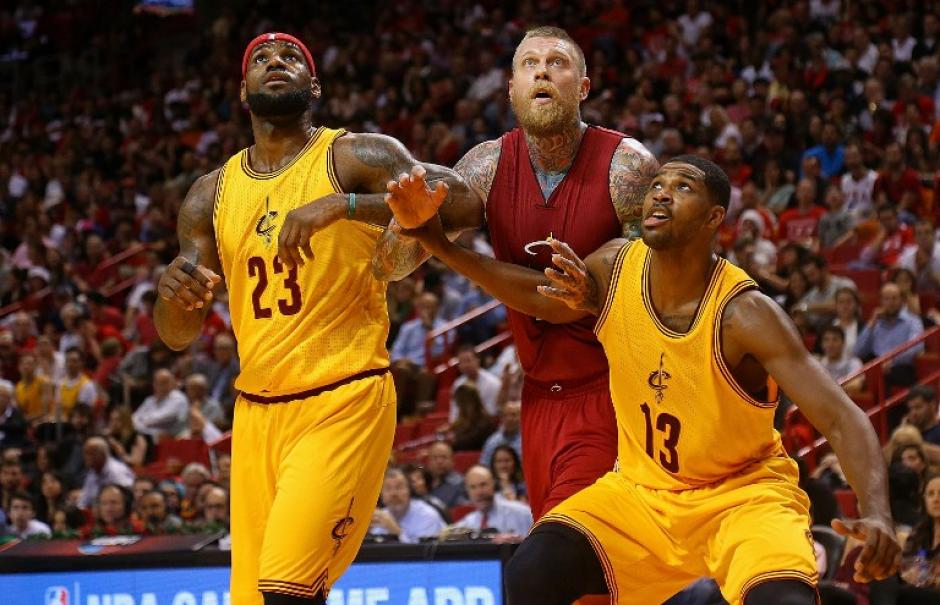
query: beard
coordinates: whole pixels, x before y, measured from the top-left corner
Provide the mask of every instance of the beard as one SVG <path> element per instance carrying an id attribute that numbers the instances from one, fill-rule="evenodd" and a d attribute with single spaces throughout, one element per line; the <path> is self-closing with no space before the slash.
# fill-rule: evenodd
<path id="1" fill-rule="evenodd" d="M 513 99 L 512 106 L 519 124 L 527 134 L 536 137 L 545 137 L 560 134 L 566 127 L 579 122 L 579 102 L 577 98 L 567 99 L 560 95 L 556 88 L 553 102 L 546 105 L 536 105 L 530 93 Z"/>
<path id="2" fill-rule="evenodd" d="M 247 93 L 247 103 L 252 114 L 264 118 L 282 118 L 295 116 L 303 113 L 311 107 L 313 100 L 312 92 L 308 87 L 300 90 L 296 90 L 273 94 L 263 92 Z"/>

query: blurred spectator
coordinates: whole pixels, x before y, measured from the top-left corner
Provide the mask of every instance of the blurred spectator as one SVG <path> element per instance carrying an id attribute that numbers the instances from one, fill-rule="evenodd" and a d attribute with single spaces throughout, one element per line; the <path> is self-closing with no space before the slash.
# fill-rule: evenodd
<path id="1" fill-rule="evenodd" d="M 829 210 L 820 220 L 819 229 L 820 247 L 824 250 L 835 248 L 849 240 L 854 231 L 856 219 L 846 208 L 844 195 L 841 189 L 836 187 L 830 187 L 827 191 L 825 197 L 825 204 Z"/>
<path id="2" fill-rule="evenodd" d="M 919 317 L 923 315 L 920 304 L 920 299 L 916 287 L 916 279 L 912 271 L 902 268 L 896 268 L 890 274 L 888 282 L 897 285 L 900 290 L 903 308 L 911 315 Z"/>
<path id="3" fill-rule="evenodd" d="M 147 397 L 138 409 L 132 415 L 134 429 L 149 436 L 156 442 L 163 436 L 175 437 L 185 430 L 189 411 L 189 405 L 184 394 L 176 388 L 177 383 L 176 379 L 170 371 L 165 369 L 160 369 L 153 375 L 153 395 Z"/>
<path id="4" fill-rule="evenodd" d="M 850 279 L 845 277 L 832 275 L 829 270 L 828 264 L 822 256 L 816 255 L 809 255 L 802 265 L 802 273 L 811 289 L 799 300 L 800 309 L 808 314 L 808 318 L 815 326 L 820 326 L 830 322 L 835 315 L 836 295 L 839 290 L 845 288 L 856 290 L 856 284 Z"/>
<path id="5" fill-rule="evenodd" d="M 216 466 L 217 471 L 216 476 L 216 483 L 228 491 L 230 489 L 231 463 L 231 455 L 222 453 L 217 457 Z"/>
<path id="6" fill-rule="evenodd" d="M 923 324 L 920 318 L 913 316 L 903 309 L 903 303 L 900 290 L 896 284 L 888 283 L 881 287 L 881 305 L 873 313 L 871 318 L 858 338 L 855 348 L 855 354 L 863 360 L 880 357 L 921 334 L 923 330 Z M 917 381 L 913 358 L 923 350 L 923 343 L 920 343 L 884 363 L 883 368 L 886 373 L 885 380 L 892 385 L 908 386 Z"/>
<path id="7" fill-rule="evenodd" d="M 859 357 L 845 357 L 845 335 L 841 328 L 834 325 L 829 325 L 822 330 L 821 337 L 821 348 L 823 352 L 819 359 L 821 364 L 835 381 L 840 382 L 845 378 L 859 370 L 863 365 Z M 864 375 L 861 375 L 842 385 L 843 389 L 851 395 L 859 393 L 864 389 Z"/>
<path id="8" fill-rule="evenodd" d="M 937 393 L 935 389 L 928 385 L 917 385 L 910 389 L 906 399 L 907 414 L 904 421 L 918 430 L 926 443 L 940 446 L 940 413 L 938 409 Z"/>
<path id="9" fill-rule="evenodd" d="M 845 150 L 844 146 L 839 144 L 839 132 L 834 122 L 826 122 L 822 128 L 821 140 L 820 144 L 807 150 L 804 154 L 804 158 L 808 156 L 816 157 L 820 163 L 822 177 L 828 180 L 833 178 L 842 173 L 844 166 L 844 158 Z"/>
<path id="10" fill-rule="evenodd" d="M 65 376 L 56 384 L 54 404 L 54 416 L 57 421 L 62 418 L 68 417 L 73 407 L 79 403 L 93 408 L 97 400 L 97 391 L 93 381 L 84 373 L 85 365 L 84 353 L 77 347 L 72 347 L 65 352 Z"/>
<path id="11" fill-rule="evenodd" d="M 485 414 L 490 417 L 494 417 L 498 414 L 497 399 L 500 389 L 501 383 L 499 378 L 480 366 L 480 361 L 473 345 L 462 345 L 459 349 L 457 354 L 458 368 L 461 375 L 455 380 L 451 389 L 452 394 L 450 412 L 450 421 L 456 421 L 459 413 L 459 403 L 457 399 L 457 390 L 464 385 L 470 385 L 475 387 L 484 409 Z"/>
<path id="12" fill-rule="evenodd" d="M 896 264 L 903 250 L 914 242 L 912 229 L 898 221 L 898 213 L 894 206 L 887 204 L 879 205 L 877 212 L 878 221 L 874 238 L 863 248 L 860 258 L 864 263 L 880 267 L 890 267 Z"/>
<path id="13" fill-rule="evenodd" d="M 436 441 L 429 447 L 427 468 L 431 476 L 430 494 L 442 501 L 447 507 L 451 508 L 466 501 L 463 477 L 453 469 L 453 448 L 445 441 Z"/>
<path id="14" fill-rule="evenodd" d="M 45 377 L 38 373 L 38 364 L 36 354 L 30 351 L 20 353 L 19 366 L 20 381 L 16 383 L 15 392 L 16 402 L 28 423 L 33 424 L 50 415 L 52 410 L 53 396 L 53 384 Z"/>
<path id="15" fill-rule="evenodd" d="M 157 484 L 154 478 L 147 476 L 136 476 L 132 485 L 132 494 L 135 505 L 139 503 L 143 496 L 147 493 L 157 488 Z"/>
<path id="16" fill-rule="evenodd" d="M 904 545 L 900 576 L 910 588 L 904 587 L 902 593 L 907 602 L 935 602 L 940 596 L 940 476 L 933 475 L 927 479 L 923 493 L 923 506 L 925 514 L 922 521 L 914 528 Z"/>
<path id="17" fill-rule="evenodd" d="M 208 398 L 217 401 L 225 409 L 233 409 L 235 400 L 234 382 L 240 371 L 240 366 L 236 350 L 236 344 L 234 338 L 225 332 L 214 336 L 211 358 L 201 357 L 194 363 L 193 372 L 203 374 L 208 382 Z"/>
<path id="18" fill-rule="evenodd" d="M 458 411 L 456 420 L 444 426 L 440 430 L 452 444 L 453 449 L 459 451 L 480 450 L 493 429 L 493 420 L 485 411 L 478 390 L 470 384 L 462 384 L 455 393 L 454 398 Z"/>
<path id="19" fill-rule="evenodd" d="M 161 491 L 153 490 L 141 496 L 137 509 L 144 525 L 144 531 L 149 534 L 155 534 L 174 533 L 180 530 L 183 521 L 175 515 L 168 513 L 165 496 Z"/>
<path id="20" fill-rule="evenodd" d="M 26 539 L 32 537 L 51 537 L 51 529 L 47 524 L 35 519 L 35 510 L 33 498 L 30 494 L 24 491 L 17 491 L 12 495 L 9 513 L 9 523 L 6 533 L 21 539 Z"/>
<path id="21" fill-rule="evenodd" d="M 873 193 L 875 202 L 879 205 L 888 204 L 899 210 L 914 213 L 918 211 L 921 202 L 920 183 L 917 172 L 905 165 L 902 148 L 899 142 L 891 142 L 885 149 L 883 166 L 875 183 Z"/>
<path id="22" fill-rule="evenodd" d="M 398 396 L 399 417 L 413 414 L 419 404 L 432 399 L 435 379 L 426 369 L 425 347 L 428 333 L 444 325 L 443 320 L 437 319 L 438 297 L 429 292 L 425 292 L 418 296 L 414 304 L 417 317 L 402 324 L 390 351 L 393 375 Z M 436 359 L 444 353 L 445 341 L 442 335 L 430 344 L 431 359 Z"/>
<path id="23" fill-rule="evenodd" d="M 35 351 L 37 358 L 37 373 L 48 381 L 55 385 L 65 376 L 65 355 L 55 349 L 51 340 L 48 336 L 38 336 Z"/>
<path id="24" fill-rule="evenodd" d="M 493 453 L 499 446 L 507 446 L 512 447 L 521 461 L 522 454 L 521 429 L 521 401 L 517 399 L 504 404 L 500 415 L 501 421 L 499 426 L 495 432 L 489 436 L 482 448 L 479 464 L 485 466 L 490 466 Z"/>
<path id="25" fill-rule="evenodd" d="M 940 294 L 940 246 L 937 246 L 937 241 L 933 224 L 929 219 L 920 219 L 914 227 L 914 243 L 905 247 L 898 258 L 895 267 L 903 268 L 913 272 L 916 277 L 916 290 L 922 293 Z"/>
<path id="26" fill-rule="evenodd" d="M 65 508 L 66 504 L 66 495 L 69 485 L 66 481 L 65 477 L 59 471 L 44 471 L 41 477 L 40 492 L 40 496 L 36 510 L 36 517 L 41 521 L 51 526 L 54 521 L 54 517 L 56 512 Z"/>
<path id="27" fill-rule="evenodd" d="M 405 465 L 402 469 L 405 473 L 409 481 L 412 497 L 420 499 L 433 507 L 448 524 L 450 519 L 446 505 L 439 499 L 429 493 L 429 486 L 431 482 L 431 476 L 428 470 L 418 465 Z"/>
<path id="28" fill-rule="evenodd" d="M 0 450 L 12 447 L 21 447 L 27 444 L 27 423 L 22 413 L 18 408 L 14 399 L 15 391 L 14 385 L 8 380 L 0 379 Z"/>
<path id="29" fill-rule="evenodd" d="M 825 214 L 825 210 L 817 204 L 817 188 L 811 179 L 802 178 L 797 185 L 795 195 L 797 204 L 795 208 L 785 211 L 781 214 L 779 224 L 779 239 L 800 244 L 809 248 L 815 248 L 818 241 L 818 229 L 820 220 Z"/>
<path id="30" fill-rule="evenodd" d="M 445 526 L 444 520 L 433 507 L 419 499 L 413 498 L 411 494 L 408 479 L 402 470 L 394 467 L 386 471 L 381 494 L 382 507 L 374 512 L 370 529 L 371 535 L 389 535 L 395 537 L 401 543 L 416 543 L 422 538 L 436 536 Z"/>
<path id="31" fill-rule="evenodd" d="M 842 288 L 836 291 L 835 302 L 836 316 L 833 320 L 832 325 L 838 327 L 842 330 L 844 338 L 844 351 L 843 358 L 855 357 L 855 348 L 860 326 L 860 302 L 857 290 L 853 288 Z"/>
<path id="32" fill-rule="evenodd" d="M 209 396 L 209 383 L 204 375 L 197 373 L 192 373 L 184 380 L 185 392 L 191 410 L 199 411 L 205 420 L 219 427 L 226 427 L 230 424 L 226 419 L 226 414 L 218 400 Z"/>
<path id="33" fill-rule="evenodd" d="M 134 472 L 124 463 L 111 456 L 106 440 L 101 437 L 91 437 L 84 443 L 84 460 L 87 470 L 78 505 L 84 508 L 90 508 L 105 485 L 115 485 L 129 490 L 133 484 Z M 125 514 L 130 512 L 125 510 Z"/>
<path id="34" fill-rule="evenodd" d="M 533 523 L 532 514 L 527 505 L 506 500 L 496 495 L 494 477 L 489 469 L 483 466 L 475 465 L 468 470 L 466 476 L 466 484 L 470 501 L 475 510 L 456 523 L 456 526 L 477 530 L 495 528 L 500 533 L 523 537 L 527 535 Z"/>
<path id="35" fill-rule="evenodd" d="M 110 413 L 107 431 L 107 438 L 111 451 L 116 458 L 130 467 L 141 467 L 147 462 L 152 445 L 148 437 L 135 429 L 130 408 L 123 405 L 113 407 Z"/>
<path id="36" fill-rule="evenodd" d="M 225 488 L 218 486 L 213 486 L 207 491 L 203 505 L 203 515 L 200 523 L 205 527 L 215 528 L 227 530 L 229 526 L 229 497 L 228 492 Z"/>
<path id="37" fill-rule="evenodd" d="M 203 414 L 198 408 L 190 408 L 188 413 L 186 430 L 185 429 L 175 437 L 182 439 L 190 439 L 195 438 L 200 439 L 208 444 L 212 444 L 223 437 L 223 434 L 217 426 L 203 416 Z"/>
<path id="38" fill-rule="evenodd" d="M 0 465 L 0 509 L 5 512 L 8 518 L 12 500 L 12 496 L 23 488 L 23 472 L 21 462 L 17 459 L 4 459 Z"/>
<path id="39" fill-rule="evenodd" d="M 877 172 L 864 165 L 861 151 L 857 145 L 851 144 L 845 147 L 845 164 L 846 172 L 842 176 L 839 185 L 845 199 L 845 210 L 858 221 L 867 219 L 874 214 L 874 187 L 878 176 Z"/>
<path id="40" fill-rule="evenodd" d="M 152 391 L 152 386 L 155 374 L 158 370 L 171 368 L 173 361 L 172 352 L 160 339 L 153 341 L 149 347 L 139 347 L 134 349 L 127 354 L 119 365 L 118 370 L 121 375 L 129 400 L 131 407 L 136 409 Z"/>
<path id="41" fill-rule="evenodd" d="M 508 445 L 501 445 L 496 447 L 493 453 L 490 465 L 488 467 L 496 481 L 496 490 L 505 500 L 527 502 L 527 490 L 524 478 L 520 455 L 514 448 Z"/>
<path id="42" fill-rule="evenodd" d="M 183 520 L 190 521 L 198 517 L 201 512 L 198 505 L 198 495 L 201 487 L 207 482 L 211 481 L 211 474 L 207 468 L 203 464 L 196 462 L 190 462 L 183 470 L 180 477 L 183 488 L 183 495 L 179 505 L 179 513 Z"/>
<path id="43" fill-rule="evenodd" d="M 182 487 L 176 482 L 170 479 L 166 479 L 159 483 L 158 488 L 164 495 L 166 502 L 168 513 L 178 515 L 181 513 Z"/>
<path id="44" fill-rule="evenodd" d="M 916 473 L 919 479 L 919 487 L 925 485 L 929 464 L 923 445 L 916 444 L 912 444 L 902 447 L 896 454 L 890 464 L 900 464 Z"/>
<path id="45" fill-rule="evenodd" d="M 106 484 L 101 487 L 100 492 L 93 501 L 95 514 L 93 525 L 85 530 L 89 536 L 106 535 L 138 534 L 142 533 L 144 528 L 142 523 L 131 518 L 130 511 L 132 502 L 130 493 L 128 488 L 121 485 L 111 484 Z"/>
<path id="46" fill-rule="evenodd" d="M 72 505 L 66 505 L 63 509 L 57 510 L 54 514 L 51 526 L 53 533 L 53 537 L 70 538 L 79 538 L 79 532 L 85 523 L 86 519 L 84 513 L 79 509 Z"/>

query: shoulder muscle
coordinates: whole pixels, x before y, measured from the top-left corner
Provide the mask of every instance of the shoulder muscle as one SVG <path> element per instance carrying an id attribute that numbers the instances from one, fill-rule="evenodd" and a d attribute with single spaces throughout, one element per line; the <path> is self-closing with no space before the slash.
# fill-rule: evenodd
<path id="1" fill-rule="evenodd" d="M 633 227 L 638 227 L 644 198 L 654 174 L 659 167 L 658 160 L 638 141 L 631 138 L 624 138 L 616 150 L 611 161 L 609 177 L 610 196 L 619 219 L 624 228 L 624 236 L 629 235 L 631 231 L 638 231 Z"/>
<path id="2" fill-rule="evenodd" d="M 454 168 L 485 203 L 488 197 L 496 172 L 501 152 L 501 139 L 495 139 L 478 144 L 467 152 L 457 163 Z"/>
<path id="3" fill-rule="evenodd" d="M 344 191 L 357 191 L 384 192 L 387 181 L 412 168 L 416 162 L 406 147 L 395 138 L 380 134 L 366 133 L 349 133 L 337 139 L 333 145 L 337 176 Z"/>
<path id="4" fill-rule="evenodd" d="M 198 259 L 198 262 L 218 272 L 220 264 L 218 260 L 213 223 L 213 215 L 220 170 L 217 169 L 195 180 L 188 192 L 180 209 L 177 221 L 177 233 L 180 244 L 181 254 Z"/>
<path id="5" fill-rule="evenodd" d="M 792 321 L 778 304 L 765 295 L 754 289 L 740 294 L 729 302 L 722 317 L 721 334 L 725 356 L 732 367 L 746 355 L 751 355 L 763 364 L 781 356 L 801 356 L 808 354 L 796 328 Z"/>

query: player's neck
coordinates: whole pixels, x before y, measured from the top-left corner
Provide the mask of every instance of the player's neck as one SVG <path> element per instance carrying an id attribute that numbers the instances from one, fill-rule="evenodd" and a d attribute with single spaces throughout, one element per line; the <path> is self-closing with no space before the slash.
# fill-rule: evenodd
<path id="1" fill-rule="evenodd" d="M 534 136 L 526 132 L 525 136 L 531 161 L 536 170 L 548 172 L 560 172 L 565 171 L 569 168 L 577 153 L 587 125 L 579 120 L 559 133 L 541 137 Z"/>
<path id="2" fill-rule="evenodd" d="M 251 167 L 258 172 L 269 172 L 277 170 L 291 161 L 307 143 L 316 131 L 308 111 L 298 116 L 277 120 L 251 115 L 252 128 L 255 143 L 249 151 Z"/>
<path id="3" fill-rule="evenodd" d="M 683 304 L 696 297 L 701 297 L 706 289 L 717 259 L 714 254 L 702 254 L 701 250 L 683 248 L 676 250 L 654 250 L 651 257 L 649 276 L 649 290 L 657 309 L 661 312 L 669 310 L 673 306 Z"/>

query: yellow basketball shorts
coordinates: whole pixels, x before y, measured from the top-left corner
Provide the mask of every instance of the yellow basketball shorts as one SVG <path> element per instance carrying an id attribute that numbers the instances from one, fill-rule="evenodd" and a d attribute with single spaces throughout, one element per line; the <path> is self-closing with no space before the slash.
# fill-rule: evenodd
<path id="1" fill-rule="evenodd" d="M 303 399 L 250 401 L 243 395 L 236 400 L 232 443 L 231 498 L 232 556 L 231 597 L 232 605 L 263 605 L 261 591 L 310 598 L 327 591 L 352 562 L 369 527 L 376 506 L 393 439 L 396 419 L 395 391 L 390 373 L 373 370 L 343 382 L 337 387 Z"/>
<path id="2" fill-rule="evenodd" d="M 680 491 L 653 490 L 630 482 L 622 475 L 613 471 L 551 510 L 539 523 L 560 522 L 580 531 L 590 541 L 604 570 L 613 603 L 660 604 L 702 576 L 716 579 L 725 599 L 732 605 L 740 605 L 751 588 L 767 580 L 799 580 L 815 588 L 818 577 L 810 527 L 809 500 L 797 485 L 796 465 L 786 457 L 766 460 L 716 485 Z"/>

